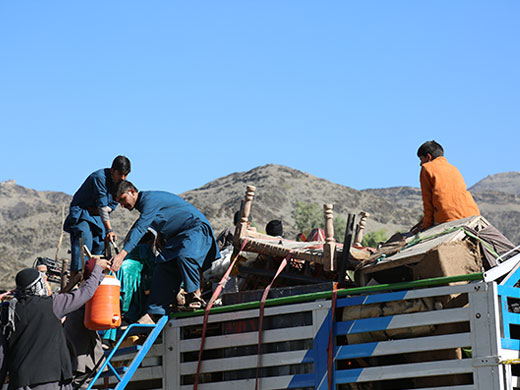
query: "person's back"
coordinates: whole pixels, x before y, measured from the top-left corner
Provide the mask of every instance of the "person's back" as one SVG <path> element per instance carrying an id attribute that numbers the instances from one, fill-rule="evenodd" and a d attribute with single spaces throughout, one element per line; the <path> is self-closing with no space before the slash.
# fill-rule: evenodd
<path id="1" fill-rule="evenodd" d="M 142 191 L 140 201 L 144 208 L 136 207 L 139 211 L 146 212 L 151 211 L 155 213 L 155 217 L 150 225 L 154 230 L 170 236 L 176 235 L 184 231 L 189 229 L 196 224 L 200 223 L 204 223 L 210 226 L 209 222 L 202 212 L 194 206 L 177 195 L 162 191 Z M 158 206 L 159 210 L 155 210 Z"/>
<path id="2" fill-rule="evenodd" d="M 107 202 L 113 210 L 117 206 L 117 202 L 113 201 L 110 194 L 110 189 L 113 184 L 110 172 L 110 168 L 104 168 L 92 172 L 85 180 L 80 187 L 74 194 L 70 205 L 71 207 L 78 206 L 85 209 L 89 207 L 98 207 L 100 203 L 99 193 L 106 193 Z"/>
<path id="3" fill-rule="evenodd" d="M 9 374 L 9 390 L 21 390 L 26 388 L 71 390 L 72 371 L 71 358 L 67 345 L 61 319 L 66 315 L 80 308 L 91 298 L 103 277 L 102 269 L 107 267 L 107 260 L 98 259 L 91 277 L 86 280 L 84 285 L 74 291 L 67 293 L 50 295 L 46 285 L 44 275 L 33 268 L 28 268 L 16 273 L 16 289 L 13 297 L 9 302 L 7 317 L 1 314 L 2 324 L 2 330 L 0 334 L 0 388 L 4 382 L 6 374 Z"/>
<path id="4" fill-rule="evenodd" d="M 64 334 L 61 330 L 61 324 L 60 319 L 53 315 L 52 301 L 51 297 L 30 296 L 18 301 L 16 305 L 16 328 L 8 343 L 9 356 L 8 367 L 10 374 L 10 384 L 9 389 L 16 389 L 36 383 L 43 383 L 59 381 L 61 379 L 67 380 L 72 378 L 71 364 L 67 348 Z M 57 355 L 55 359 L 42 359 L 50 354 Z"/>
<path id="5" fill-rule="evenodd" d="M 481 214 L 478 207 L 470 193 L 467 190 L 463 177 L 457 168 L 449 163 L 443 155 L 443 147 L 434 141 L 429 141 L 420 146 L 417 154 L 421 161 L 421 168 L 420 179 L 423 203 L 424 216 L 421 229 L 425 229 L 433 225 Z"/>
<path id="6" fill-rule="evenodd" d="M 201 297 L 200 284 L 200 273 L 211 267 L 211 263 L 221 257 L 217 246 L 211 225 L 205 216 L 197 208 L 176 195 L 161 191 L 139 191 L 131 182 L 124 180 L 117 184 L 113 191 L 113 197 L 125 208 L 129 210 L 137 209 L 141 214 L 129 232 L 122 250 L 112 258 L 112 269 L 118 271 L 126 257 L 135 247 L 148 228 L 152 228 L 157 234 L 156 244 L 159 250 L 157 257 L 152 279 L 152 285 L 148 302 L 148 314 L 139 319 L 140 323 L 152 321 L 149 315 L 165 315 L 183 282 L 186 293 L 186 309 L 193 310 L 200 309 L 204 303 Z"/>

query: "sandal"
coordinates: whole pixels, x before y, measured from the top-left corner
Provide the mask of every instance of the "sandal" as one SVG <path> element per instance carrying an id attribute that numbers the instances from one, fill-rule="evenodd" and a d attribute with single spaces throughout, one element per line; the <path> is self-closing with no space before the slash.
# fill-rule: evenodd
<path id="1" fill-rule="evenodd" d="M 177 310 L 180 311 L 190 312 L 192 311 L 204 309 L 206 307 L 206 303 L 203 299 L 200 294 L 200 290 L 190 293 L 185 293 L 185 305 L 177 305 Z"/>

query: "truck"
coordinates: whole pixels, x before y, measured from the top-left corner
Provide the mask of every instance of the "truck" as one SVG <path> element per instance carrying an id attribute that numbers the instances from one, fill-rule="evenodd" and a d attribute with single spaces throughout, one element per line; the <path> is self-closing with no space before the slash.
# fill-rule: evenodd
<path id="1" fill-rule="evenodd" d="M 114 375 L 108 379 L 94 378 L 91 387 L 124 389 L 211 390 L 340 390 L 391 390 L 395 389 L 448 390 L 520 390 L 520 250 L 508 241 L 511 250 L 498 254 L 491 240 L 483 239 L 487 234 L 494 239 L 502 235 L 482 217 L 476 216 L 435 226 L 426 232 L 390 244 L 388 248 L 370 257 L 355 271 L 359 286 L 342 288 L 333 283 L 298 288 L 285 288 L 243 293 L 241 299 L 231 299 L 224 305 L 190 313 L 174 313 L 158 322 L 142 346 L 118 350 L 124 336 L 104 364 Z M 325 241 L 305 248 L 294 242 L 268 237 L 250 228 L 248 223 L 255 187 L 247 186 L 241 218 L 235 233 L 234 248 L 237 255 L 243 251 L 262 253 L 284 258 L 274 278 L 279 274 L 286 260 L 293 256 L 328 272 L 337 272 L 342 280 L 350 260 L 354 219 L 349 215 L 343 246 L 333 240 L 332 205 L 324 205 Z M 223 286 L 230 274 L 225 274 L 218 286 Z M 359 227 L 365 226 L 362 218 Z"/>
<path id="2" fill-rule="evenodd" d="M 487 272 L 319 292 L 280 297 L 266 300 L 260 344 L 259 320 L 260 302 L 256 301 L 212 308 L 209 312 L 177 313 L 165 319 L 157 338 L 138 362 L 130 363 L 125 375 L 131 374 L 131 381 L 113 377 L 107 381 L 110 388 L 121 389 L 216 390 L 277 389 L 311 390 L 348 389 L 497 390 L 519 389 L 520 365 L 520 254 L 516 254 Z M 381 313 L 367 318 L 345 317 L 351 310 L 375 305 L 381 308 Z M 385 310 L 394 303 L 403 309 L 425 300 L 431 303 L 416 311 L 403 310 L 392 312 Z M 114 356 L 112 360 L 121 364 L 132 361 L 131 356 Z M 462 304 L 454 306 L 442 304 L 456 297 Z M 103 388 L 103 379 L 98 379 L 94 387 Z"/>

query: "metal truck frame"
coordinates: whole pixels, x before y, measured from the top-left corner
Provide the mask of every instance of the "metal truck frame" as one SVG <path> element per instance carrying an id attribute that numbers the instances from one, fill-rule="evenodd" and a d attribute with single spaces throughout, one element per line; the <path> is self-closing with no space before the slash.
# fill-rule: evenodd
<path id="1" fill-rule="evenodd" d="M 338 290 L 333 317 L 331 292 L 309 294 L 268 300 L 265 309 L 261 355 L 257 356 L 259 303 L 254 302 L 211 309 L 199 378 L 198 390 L 238 390 L 255 389 L 258 366 L 259 389 L 267 390 L 288 389 L 309 390 L 329 390 L 328 376 L 332 376 L 330 389 L 514 390 L 520 387 L 516 366 L 520 357 L 520 315 L 515 308 L 520 301 L 520 288 L 516 287 L 520 274 L 518 270 L 520 259 L 518 254 L 491 272 L 343 290 Z M 163 331 L 162 338 L 151 349 L 127 388 L 159 388 L 171 390 L 192 390 L 197 367 L 203 317 L 200 313 L 180 313 L 170 318 Z M 411 302 L 428 298 L 435 303 L 432 310 L 387 315 L 343 321 L 341 311 L 365 305 Z M 425 334 L 394 337 L 393 331 L 416 328 L 441 330 Z M 380 338 L 376 341 L 352 343 L 351 335 L 376 334 Z M 462 297 L 463 304 L 459 307 L 444 307 L 441 303 L 454 296 Z M 466 352 L 461 358 L 451 358 L 442 352 L 462 349 Z M 329 339 L 333 341 L 333 349 L 329 355 Z"/>

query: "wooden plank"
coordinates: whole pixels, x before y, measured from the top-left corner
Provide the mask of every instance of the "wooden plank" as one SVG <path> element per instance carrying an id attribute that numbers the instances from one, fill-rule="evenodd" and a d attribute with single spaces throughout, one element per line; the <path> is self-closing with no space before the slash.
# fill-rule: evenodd
<path id="1" fill-rule="evenodd" d="M 262 390 L 271 390 L 288 389 L 296 387 L 314 387 L 314 374 L 308 375 L 297 375 L 305 378 L 299 383 L 294 383 L 295 386 L 288 387 L 295 381 L 295 376 L 286 376 L 270 377 L 260 378 L 259 385 Z M 255 390 L 255 378 L 250 379 L 229 381 L 224 382 L 206 383 L 202 383 L 197 386 L 199 390 Z M 193 385 L 185 385 L 180 387 L 180 390 L 193 390 Z"/>
<path id="2" fill-rule="evenodd" d="M 424 257 L 424 254 L 420 254 L 412 257 L 408 256 L 404 258 L 396 260 L 391 256 L 387 258 L 389 260 L 384 260 L 378 263 L 373 263 L 362 267 L 359 271 L 364 277 L 368 279 L 369 274 L 389 269 L 417 263 Z"/>
<path id="3" fill-rule="evenodd" d="M 162 366 L 154 366 L 156 367 L 151 367 L 139 368 L 135 373 L 132 378 L 132 382 L 145 380 L 162 379 L 163 371 Z M 115 384 L 119 383 L 115 377 L 109 377 L 109 384 Z M 96 385 L 103 385 L 104 381 L 104 378 L 102 378 L 96 381 Z"/>
<path id="4" fill-rule="evenodd" d="M 473 371 L 471 359 L 464 359 L 460 360 L 453 360 L 430 362 L 403 364 L 388 366 L 369 367 L 361 369 L 339 370 L 335 372 L 335 380 L 337 384 L 354 383 L 388 380 L 406 378 L 446 375 L 469 373 Z"/>
<path id="5" fill-rule="evenodd" d="M 402 291 L 386 293 L 381 293 L 370 295 L 361 295 L 338 299 L 337 303 L 337 307 L 341 307 L 354 306 L 364 304 L 382 303 L 386 302 L 406 300 L 442 296 L 464 293 L 468 293 L 474 291 L 475 283 L 470 284 L 451 286 L 435 287 L 417 290 Z"/>
<path id="6" fill-rule="evenodd" d="M 218 372 L 243 369 L 254 368 L 256 369 L 257 365 L 257 358 L 256 354 L 251 356 L 245 356 L 229 358 L 223 358 L 207 360 L 202 360 L 200 373 Z M 308 352 L 307 350 L 303 350 L 299 351 L 273 353 L 261 355 L 261 367 L 269 367 L 305 363 L 311 361 L 305 358 Z M 181 363 L 180 375 L 196 374 L 197 365 L 197 361 L 193 361 L 194 362 Z"/>
<path id="7" fill-rule="evenodd" d="M 298 313 L 307 311 L 311 311 L 317 307 L 322 307 L 326 305 L 330 306 L 330 301 L 321 301 L 317 302 L 309 302 L 305 303 L 271 307 L 266 307 L 264 317 L 284 314 Z M 209 316 L 208 323 L 215 323 L 219 322 L 240 320 L 252 318 L 258 318 L 259 314 L 259 309 L 253 309 L 241 311 L 216 314 L 212 314 Z M 201 325 L 203 321 L 203 316 L 199 316 L 195 317 L 191 317 L 178 319 L 173 320 L 173 327 L 181 327 L 197 325 Z"/>
<path id="8" fill-rule="evenodd" d="M 447 349 L 461 347 L 466 347 L 471 346 L 471 333 L 459 333 L 439 336 L 432 336 L 388 341 L 341 346 L 337 348 L 336 359 L 346 359 L 397 354 L 398 354 Z"/>
<path id="9" fill-rule="evenodd" d="M 230 347 L 231 346 L 235 347 L 249 345 L 257 345 L 258 341 L 258 331 L 239 333 L 227 335 L 207 337 L 205 340 L 205 350 Z M 300 327 L 288 328 L 269 330 L 263 330 L 263 343 L 283 342 L 292 340 L 311 339 L 314 337 L 312 326 L 304 326 Z M 182 340 L 178 348 L 181 353 L 192 351 L 198 351 L 200 347 L 200 338 L 194 339 Z"/>
<path id="10" fill-rule="evenodd" d="M 270 241 L 252 238 L 248 238 L 248 241 L 245 247 L 244 251 L 270 255 L 276 257 L 286 257 L 291 251 L 296 259 L 322 264 L 325 262 L 323 250 L 301 249 L 291 249 Z"/>
<path id="11" fill-rule="evenodd" d="M 449 309 L 426 312 L 372 318 L 340 322 L 336 323 L 337 329 L 337 334 L 341 335 L 402 328 L 426 325 L 431 325 L 460 322 L 469 320 L 469 308 L 457 308 L 455 309 Z"/>
<path id="12" fill-rule="evenodd" d="M 474 385 L 461 385 L 461 386 L 435 387 L 434 388 L 406 389 L 404 390 L 475 390 L 475 389 Z"/>
<path id="13" fill-rule="evenodd" d="M 147 354 L 146 356 L 147 358 L 156 357 L 162 357 L 163 353 L 163 345 L 161 344 L 154 344 L 150 349 Z M 130 355 L 126 355 L 116 356 L 111 359 L 111 362 L 127 361 L 133 359 L 133 356 L 135 356 L 135 353 Z"/>
<path id="14" fill-rule="evenodd" d="M 147 356 L 141 363 L 141 367 L 153 367 L 158 366 L 162 368 L 162 356 L 150 357 Z"/>

